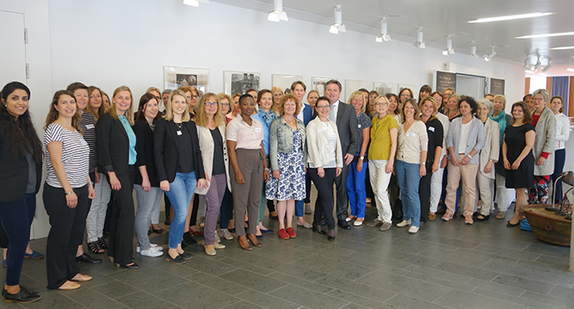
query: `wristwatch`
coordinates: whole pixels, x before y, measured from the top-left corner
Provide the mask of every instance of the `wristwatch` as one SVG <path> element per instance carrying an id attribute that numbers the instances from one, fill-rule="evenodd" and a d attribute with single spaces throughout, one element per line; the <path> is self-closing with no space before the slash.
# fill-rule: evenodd
<path id="1" fill-rule="evenodd" d="M 360 156 L 359 158 L 360 160 L 364 160 L 364 156 Z"/>
<path id="2" fill-rule="evenodd" d="M 67 195 L 72 195 L 70 194 L 74 193 L 73 189 L 72 191 L 64 193 Z"/>

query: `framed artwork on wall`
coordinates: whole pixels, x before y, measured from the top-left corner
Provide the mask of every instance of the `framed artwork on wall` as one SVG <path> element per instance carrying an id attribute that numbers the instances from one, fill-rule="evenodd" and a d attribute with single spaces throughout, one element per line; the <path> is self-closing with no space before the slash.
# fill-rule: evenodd
<path id="1" fill-rule="evenodd" d="M 317 77 L 312 77 L 312 89 L 308 89 L 310 90 L 314 90 L 318 91 L 319 95 L 320 96 L 324 96 L 325 94 L 326 83 L 333 78 Z"/>
<path id="2" fill-rule="evenodd" d="M 238 93 L 243 94 L 250 89 L 260 90 L 260 73 L 253 72 L 237 71 L 224 71 L 224 92 L 229 95 L 232 96 Z"/>
<path id="3" fill-rule="evenodd" d="M 385 95 L 389 93 L 392 93 L 393 89 L 393 83 L 383 82 L 373 82 L 373 90 L 377 91 L 379 95 Z"/>
<path id="4" fill-rule="evenodd" d="M 164 89 L 169 89 L 174 90 L 181 86 L 195 86 L 201 93 L 205 93 L 209 91 L 209 69 L 203 69 L 180 67 L 164 66 Z"/>
<path id="5" fill-rule="evenodd" d="M 287 89 L 290 89 L 292 83 L 296 81 L 302 81 L 303 77 L 300 75 L 290 75 L 276 74 L 272 74 L 272 86 L 275 87 L 280 87 L 284 92 L 286 88 Z"/>
<path id="6" fill-rule="evenodd" d="M 343 100 L 348 100 L 348 98 L 353 92 L 358 90 L 362 88 L 367 88 L 367 81 L 357 80 L 345 80 L 345 85 L 344 89 L 345 93 L 345 99 Z"/>

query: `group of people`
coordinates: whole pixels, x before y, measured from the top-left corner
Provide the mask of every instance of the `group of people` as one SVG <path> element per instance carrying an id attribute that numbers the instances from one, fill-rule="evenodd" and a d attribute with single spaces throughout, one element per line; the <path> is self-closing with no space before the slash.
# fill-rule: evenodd
<path id="1" fill-rule="evenodd" d="M 141 97 L 136 108 L 131 90 L 125 86 L 118 87 L 110 98 L 99 88 L 76 82 L 54 94 L 44 128 L 44 142 L 40 141 L 32 123 L 28 106 L 31 93 L 27 86 L 19 82 L 8 83 L 2 90 L 0 112 L 0 222 L 8 238 L 7 275 L 2 295 L 6 301 L 31 302 L 39 299 L 41 295 L 18 285 L 41 181 L 43 160 L 45 155 L 47 173 L 42 196 L 51 226 L 46 251 L 48 289 L 74 290 L 93 278 L 78 271 L 76 261 L 102 262 L 83 252 L 84 228 L 87 232 L 87 246 L 92 253 L 99 254 L 108 250 L 109 259 L 119 267 L 130 269 L 139 268 L 133 258 L 133 232 L 137 235 L 136 252 L 148 257 L 164 257 L 171 262 L 181 265 L 193 256 L 183 249 L 193 241 L 192 236 L 203 233 L 205 254 L 212 256 L 226 247 L 220 239 L 232 240 L 234 231 L 241 249 L 260 247 L 263 234 L 273 232 L 262 224 L 266 209 L 279 224 L 278 237 L 286 239 L 296 238 L 295 224 L 326 235 L 329 241 L 335 241 L 335 224 L 346 230 L 363 225 L 367 200 L 376 205 L 377 217 L 366 225 L 385 231 L 391 230 L 393 220 L 414 235 L 426 221 L 436 220 L 439 206 L 445 209 L 442 221 L 454 219 L 460 199 L 465 224 L 488 220 L 494 209 L 493 189 L 496 183 L 497 219 L 504 219 L 508 208 L 516 194 L 516 211 L 507 226 L 516 226 L 524 218 L 521 209 L 524 205 L 548 203 L 548 182 L 562 172 L 569 129 L 568 118 L 564 116 L 562 97 L 549 98 L 548 90 L 540 89 L 531 94 L 532 108 L 525 102 L 513 103 L 510 116 L 505 113 L 506 98 L 500 95 L 479 99 L 458 95 L 451 89 L 434 93 L 429 85 L 421 87 L 417 101 L 410 89 L 402 89 L 398 95 L 360 89 L 351 93 L 346 104 L 340 100 L 342 85 L 336 80 L 329 80 L 323 97 L 300 81 L 294 82 L 287 93 L 276 87 L 236 95 L 201 93 L 192 85 L 164 91 L 151 87 Z M 159 204 L 165 193 L 166 221 L 170 223 L 167 254 L 159 245 L 150 243 L 148 231 L 158 231 Z M 311 181 L 317 190 L 312 224 L 305 221 L 304 214 L 311 214 L 310 197 Z M 109 241 L 104 241 L 103 232 L 107 206 L 112 200 Z M 137 197 L 137 215 L 132 196 L 133 189 Z M 202 223 L 203 232 L 196 229 Z"/>

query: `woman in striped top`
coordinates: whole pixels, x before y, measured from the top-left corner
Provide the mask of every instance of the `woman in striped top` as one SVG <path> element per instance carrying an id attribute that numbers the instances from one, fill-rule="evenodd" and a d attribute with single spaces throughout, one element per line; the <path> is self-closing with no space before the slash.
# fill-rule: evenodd
<path id="1" fill-rule="evenodd" d="M 82 282 L 92 280 L 91 276 L 80 274 L 76 265 L 75 255 L 78 245 L 82 241 L 86 215 L 89 207 L 88 201 L 96 196 L 89 174 L 89 146 L 82 136 L 83 130 L 79 127 L 80 118 L 75 100 L 72 93 L 64 89 L 55 93 L 46 121 L 44 143 L 46 149 L 47 175 L 43 195 L 44 206 L 50 218 L 51 229 L 48 238 L 46 252 L 46 264 L 48 284 L 48 288 L 52 289 L 69 290 L 81 287 L 76 281 Z"/>

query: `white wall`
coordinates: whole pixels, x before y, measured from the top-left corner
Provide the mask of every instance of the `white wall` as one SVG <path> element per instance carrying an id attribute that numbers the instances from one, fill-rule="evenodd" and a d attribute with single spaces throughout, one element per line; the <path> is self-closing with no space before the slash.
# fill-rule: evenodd
<path id="1" fill-rule="evenodd" d="M 268 22 L 266 13 L 215 3 L 195 8 L 183 5 L 181 0 L 97 0 L 0 0 L 0 9 L 24 13 L 30 39 L 26 52 L 31 74 L 27 82 L 33 92 L 31 108 L 37 128 L 41 128 L 53 93 L 74 81 L 82 81 L 89 85 L 97 85 L 110 94 L 117 86 L 125 84 L 132 88 L 136 101 L 149 85 L 163 88 L 163 65 L 210 69 L 210 92 L 223 91 L 223 70 L 253 71 L 261 73 L 261 88 L 271 88 L 272 74 L 302 74 L 305 83 L 310 84 L 313 76 L 336 77 L 344 84 L 344 80 L 367 80 L 370 89 L 373 81 L 392 82 L 395 90 L 398 83 L 415 85 L 415 93 L 422 84 L 431 84 L 434 69 L 444 69 L 447 62 L 451 71 L 506 79 L 506 91 L 509 103 L 520 99 L 524 91 L 524 74 L 522 64 L 495 58 L 490 64 L 480 59 L 468 59 L 466 55 L 458 54 L 444 57 L 439 49 L 412 49 L 412 42 L 398 42 L 375 43 L 373 36 L 350 31 L 344 34 L 334 35 L 328 33 L 328 26 L 291 19 L 287 22 L 276 23 Z M 35 237 L 45 237 L 49 227 L 39 194 Z"/>

